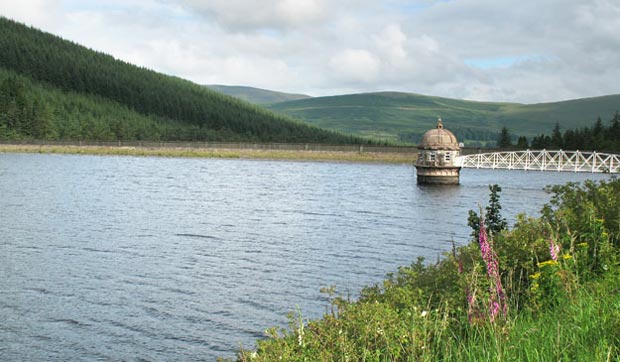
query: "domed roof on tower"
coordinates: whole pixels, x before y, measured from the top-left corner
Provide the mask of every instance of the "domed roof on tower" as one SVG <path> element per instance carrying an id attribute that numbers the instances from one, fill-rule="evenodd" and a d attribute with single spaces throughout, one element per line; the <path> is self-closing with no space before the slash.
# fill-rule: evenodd
<path id="1" fill-rule="evenodd" d="M 426 132 L 418 145 L 418 149 L 443 150 L 460 150 L 458 142 L 454 134 L 448 130 L 443 128 L 443 123 L 441 118 L 438 119 L 437 127 Z"/>

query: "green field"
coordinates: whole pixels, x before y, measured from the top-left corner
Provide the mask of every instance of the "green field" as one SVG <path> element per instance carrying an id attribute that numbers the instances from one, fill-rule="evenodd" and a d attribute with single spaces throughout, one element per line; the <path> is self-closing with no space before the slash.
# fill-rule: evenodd
<path id="1" fill-rule="evenodd" d="M 620 107 L 620 94 L 550 103 L 530 104 L 483 102 L 468 101 L 406 93 L 392 92 L 382 92 L 313 98 L 276 103 L 268 106 L 271 110 L 304 120 L 322 128 L 398 142 L 416 142 L 425 131 L 435 126 L 438 117 L 443 117 L 445 127 L 454 132 L 461 141 L 494 141 L 502 127 L 507 127 L 514 138 L 521 135 L 531 138 L 542 133 L 550 134 L 557 121 L 563 130 L 591 126 L 599 116 L 605 121 L 609 120 Z"/>
<path id="2" fill-rule="evenodd" d="M 206 87 L 221 93 L 238 98 L 251 103 L 258 104 L 265 104 L 310 98 L 310 96 L 302 94 L 297 94 L 280 92 L 257 88 L 253 87 L 243 86 L 213 85 L 207 85 Z"/>

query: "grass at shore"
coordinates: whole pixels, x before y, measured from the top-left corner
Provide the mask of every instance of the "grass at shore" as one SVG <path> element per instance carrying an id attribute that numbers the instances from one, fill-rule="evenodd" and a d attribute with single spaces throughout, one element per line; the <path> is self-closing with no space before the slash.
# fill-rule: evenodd
<path id="1" fill-rule="evenodd" d="M 362 361 L 373 362 L 448 361 L 620 361 L 620 207 L 620 179 L 608 181 L 575 183 L 548 188 L 553 195 L 538 219 L 520 215 L 512 230 L 501 229 L 501 216 L 486 209 L 486 222 L 475 223 L 480 227 L 479 238 L 466 246 L 456 247 L 435 264 L 427 264 L 421 259 L 391 274 L 381 283 L 364 288 L 356 302 L 337 294 L 335 288 L 325 288 L 332 304 L 320 320 L 303 320 L 301 313 L 291 315 L 289 328 L 270 328 L 265 331 L 267 339 L 257 340 L 254 350 L 239 350 L 237 362 L 266 362 L 277 361 L 300 362 Z M 491 189 L 491 200 L 499 211 L 499 195 Z"/>
<path id="2" fill-rule="evenodd" d="M 318 161 L 377 163 L 409 164 L 415 161 L 416 155 L 409 153 L 342 152 L 322 151 L 268 150 L 240 149 L 192 148 L 142 147 L 81 146 L 56 145 L 0 145 L 0 153 L 33 153 L 66 154 L 107 155 L 165 157 L 225 158 L 254 159 L 283 160 Z"/>

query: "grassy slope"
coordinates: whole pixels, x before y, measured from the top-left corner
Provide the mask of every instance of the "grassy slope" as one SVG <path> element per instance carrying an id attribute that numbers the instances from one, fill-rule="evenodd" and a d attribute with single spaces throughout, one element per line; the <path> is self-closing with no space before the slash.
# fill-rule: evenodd
<path id="1" fill-rule="evenodd" d="M 207 85 L 207 87 L 218 92 L 241 99 L 254 104 L 266 104 L 311 98 L 310 96 L 302 94 L 296 94 L 280 92 L 257 88 L 245 86 L 212 85 Z"/>
<path id="2" fill-rule="evenodd" d="M 270 109 L 302 119 L 324 128 L 343 131 L 361 135 L 382 136 L 396 140 L 399 133 L 421 133 L 435 125 L 438 116 L 442 117 L 447 128 L 458 133 L 469 129 L 476 132 L 498 132 L 504 126 L 508 127 L 512 134 L 531 137 L 543 133 L 549 134 L 557 121 L 563 129 L 591 126 L 599 115 L 606 121 L 620 106 L 620 95 L 616 95 L 559 102 L 528 105 L 511 103 L 475 102 L 405 93 L 391 92 L 380 92 L 315 98 L 277 103 L 269 106 Z"/>

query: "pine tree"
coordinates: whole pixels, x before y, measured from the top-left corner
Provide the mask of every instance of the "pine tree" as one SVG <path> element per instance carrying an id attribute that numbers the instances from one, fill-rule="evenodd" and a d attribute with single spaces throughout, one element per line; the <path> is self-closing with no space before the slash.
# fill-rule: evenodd
<path id="1" fill-rule="evenodd" d="M 592 129 L 592 148 L 600 150 L 602 148 L 604 148 L 604 138 L 605 140 L 604 128 L 602 120 L 600 116 L 599 116 L 593 128 Z"/>
<path id="2" fill-rule="evenodd" d="M 529 144 L 527 138 L 524 136 L 520 136 L 518 139 L 516 147 L 521 150 L 529 149 Z"/>
<path id="3" fill-rule="evenodd" d="M 497 235 L 507 228 L 507 221 L 501 214 L 501 205 L 499 201 L 500 197 L 499 193 L 503 190 L 501 188 L 498 184 L 489 185 L 490 194 L 489 197 L 489 203 L 486 207 L 484 223 L 489 233 L 493 235 Z M 476 237 L 479 233 L 480 221 L 480 217 L 474 210 L 469 210 L 468 224 L 472 229 L 472 236 Z"/>
<path id="4" fill-rule="evenodd" d="M 504 126 L 501 131 L 498 137 L 497 143 L 497 147 L 501 149 L 508 149 L 512 147 L 512 143 L 510 134 L 507 128 L 507 127 Z"/>
<path id="5" fill-rule="evenodd" d="M 568 150 L 577 150 L 581 148 L 580 145 L 581 147 L 580 141 L 575 131 L 569 129 L 564 132 L 563 139 L 563 147 Z"/>
<path id="6" fill-rule="evenodd" d="M 556 122 L 555 126 L 552 132 L 551 141 L 550 147 L 558 149 L 564 148 L 564 144 L 562 134 L 560 128 L 559 122 Z"/>
<path id="7" fill-rule="evenodd" d="M 598 136 L 602 134 L 603 130 L 604 129 L 602 120 L 600 116 L 598 116 L 594 126 L 592 130 L 593 136 L 597 137 Z"/>
<path id="8" fill-rule="evenodd" d="M 610 144 L 612 150 L 616 151 L 620 150 L 620 117 L 618 109 L 612 118 L 609 130 L 607 133 Z"/>
<path id="9" fill-rule="evenodd" d="M 37 100 L 36 99 L 33 108 L 37 110 L 33 115 L 32 126 L 32 132 L 31 136 L 37 139 L 51 139 L 55 138 L 54 127 L 52 121 L 52 114 L 50 106 Z"/>

